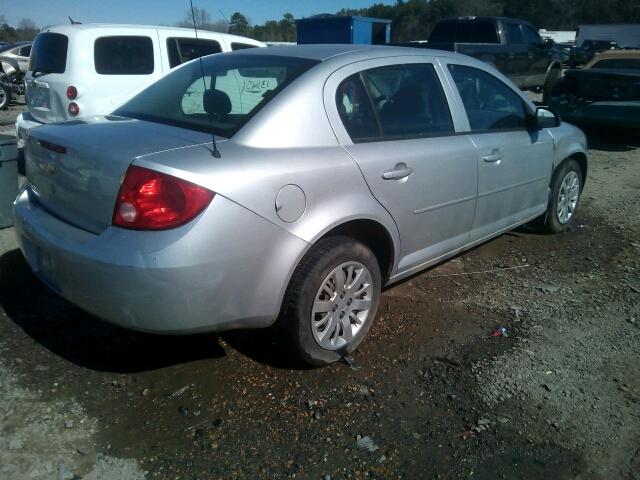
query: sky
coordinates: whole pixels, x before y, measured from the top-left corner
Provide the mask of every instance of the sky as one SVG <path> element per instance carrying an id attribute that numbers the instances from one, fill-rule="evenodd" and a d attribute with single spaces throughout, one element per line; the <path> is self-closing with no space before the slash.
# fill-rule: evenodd
<path id="1" fill-rule="evenodd" d="M 183 18 L 189 6 L 189 0 L 11 0 L 0 0 L 0 14 L 4 15 L 10 25 L 17 25 L 22 18 L 31 18 L 40 27 L 68 23 L 68 14 L 76 21 L 84 23 L 131 23 L 140 24 L 171 25 Z M 369 6 L 375 3 L 396 3 L 389 0 L 194 0 L 194 5 L 208 10 L 213 20 L 224 18 L 228 19 L 236 11 L 243 13 L 254 24 L 261 24 L 268 20 L 279 20 L 285 12 L 291 12 L 296 19 L 320 13 L 333 13 L 343 8 L 360 8 Z"/>

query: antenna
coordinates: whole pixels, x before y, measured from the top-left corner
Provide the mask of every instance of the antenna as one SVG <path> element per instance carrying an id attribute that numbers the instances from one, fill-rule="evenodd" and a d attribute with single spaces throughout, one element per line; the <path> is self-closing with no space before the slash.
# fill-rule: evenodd
<path id="1" fill-rule="evenodd" d="M 74 21 L 69 15 L 68 17 L 72 25 L 79 24 L 81 24 L 81 22 Z"/>
<path id="2" fill-rule="evenodd" d="M 211 115 L 207 111 L 209 122 L 209 128 L 211 133 L 212 141 L 212 147 L 211 154 L 213 157 L 218 159 L 221 158 L 221 154 L 217 147 L 215 136 L 211 120 Z M 202 59 L 202 56 L 199 56 L 199 61 L 203 86 L 203 96 L 207 89 L 204 71 Z M 196 39 L 198 39 L 198 34 L 197 29 L 194 9 L 193 4 L 193 0 L 189 0 L 190 4 L 191 11 L 194 30 Z"/>

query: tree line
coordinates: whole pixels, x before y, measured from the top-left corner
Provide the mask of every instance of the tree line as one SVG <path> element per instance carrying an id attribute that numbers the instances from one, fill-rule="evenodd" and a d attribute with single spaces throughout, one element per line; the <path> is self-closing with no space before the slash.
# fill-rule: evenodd
<path id="1" fill-rule="evenodd" d="M 328 13 L 321 15 L 357 15 L 392 19 L 392 42 L 426 39 L 437 21 L 447 17 L 491 15 L 521 18 L 532 22 L 536 27 L 551 30 L 575 30 L 578 25 L 590 23 L 640 23 L 640 0 L 610 0 L 606 2 L 599 0 L 397 0 L 395 4 L 389 5 L 377 3 L 365 8 L 341 10 L 332 14 Z M 207 9 L 197 7 L 187 11 L 184 18 L 174 25 L 192 29 L 194 21 L 199 29 L 226 32 L 246 36 L 264 41 L 283 42 L 296 42 L 295 17 L 290 13 L 285 13 L 280 20 L 270 20 L 262 24 L 252 24 L 251 19 L 240 12 L 233 13 L 230 18 L 213 20 Z M 39 31 L 31 19 L 22 19 L 15 28 L 8 25 L 4 16 L 0 15 L 0 40 L 8 41 L 31 40 Z"/>

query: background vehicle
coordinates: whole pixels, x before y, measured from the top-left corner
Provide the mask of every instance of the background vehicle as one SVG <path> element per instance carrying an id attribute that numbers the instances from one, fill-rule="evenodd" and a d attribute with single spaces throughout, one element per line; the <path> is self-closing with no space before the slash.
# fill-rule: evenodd
<path id="1" fill-rule="evenodd" d="M 590 61 L 596 53 L 619 48 L 617 42 L 610 40 L 585 40 L 580 46 L 576 45 L 572 47 L 569 52 L 569 64 L 571 68 L 575 68 L 576 66 L 583 65 Z"/>
<path id="2" fill-rule="evenodd" d="M 615 50 L 598 53 L 584 68 L 577 70 L 567 70 L 550 97 L 550 104 L 566 121 L 586 126 L 593 125 L 610 126 L 626 130 L 640 130 L 640 50 Z"/>
<path id="3" fill-rule="evenodd" d="M 502 17 L 461 17 L 441 21 L 436 24 L 428 40 L 426 47 L 453 51 L 475 57 L 492 65 L 509 78 L 522 89 L 543 88 L 550 91 L 561 74 L 561 58 L 559 52 L 553 48 L 553 42 L 544 42 L 536 29 L 528 21 Z"/>
<path id="4" fill-rule="evenodd" d="M 0 110 L 5 109 L 11 101 L 14 95 L 23 95 L 25 91 L 24 82 L 24 72 L 26 72 L 31 48 L 31 42 L 20 42 L 13 44 L 9 44 L 4 47 L 0 48 Z"/>
<path id="5" fill-rule="evenodd" d="M 199 31 L 197 40 L 193 30 L 178 28 L 135 25 L 75 24 L 47 28 L 36 37 L 26 78 L 26 91 L 28 111 L 18 117 L 16 127 L 19 138 L 23 138 L 26 129 L 45 123 L 57 122 L 77 117 L 108 113 L 123 99 L 140 87 L 155 80 L 175 66 L 200 56 L 243 48 L 265 46 L 260 42 L 243 37 L 213 32 Z"/>
<path id="6" fill-rule="evenodd" d="M 15 205 L 17 236 L 27 261 L 40 278 L 67 299 L 107 320 L 138 330 L 179 333 L 268 326 L 276 322 L 299 357 L 314 365 L 327 365 L 357 348 L 371 326 L 382 288 L 535 218 L 549 233 L 565 230 L 573 218 L 587 171 L 584 135 L 575 127 L 561 123 L 551 111 L 536 107 L 514 84 L 483 62 L 447 52 L 403 48 L 311 45 L 248 50 L 203 58 L 204 82 L 198 62 L 187 63 L 134 96 L 110 115 L 34 128 L 25 145 L 28 183 Z"/>
<path id="7" fill-rule="evenodd" d="M 622 48 L 640 48 L 640 24 L 595 24 L 591 25 L 580 25 L 577 30 L 575 45 L 580 46 L 587 40 L 602 40 L 613 41 Z"/>

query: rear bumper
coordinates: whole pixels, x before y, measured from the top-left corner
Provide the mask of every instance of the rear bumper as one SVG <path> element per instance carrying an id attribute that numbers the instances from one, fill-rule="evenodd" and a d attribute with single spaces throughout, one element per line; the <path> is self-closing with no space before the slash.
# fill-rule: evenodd
<path id="1" fill-rule="evenodd" d="M 241 328 L 256 328 L 270 326 L 277 317 L 289 277 L 306 248 L 307 243 L 221 196 L 216 196 L 208 209 L 195 221 L 178 229 L 160 232 L 131 231 L 112 227 L 97 235 L 77 228 L 50 214 L 30 198 L 29 191 L 25 189 L 16 200 L 14 214 L 19 245 L 31 268 L 42 281 L 66 299 L 98 317 L 126 328 L 156 333 L 190 333 Z"/>
<path id="2" fill-rule="evenodd" d="M 20 140 L 24 140 L 25 137 L 28 130 L 37 126 L 43 125 L 43 123 L 39 122 L 27 112 L 23 112 L 17 117 L 15 125 L 17 138 Z"/>

